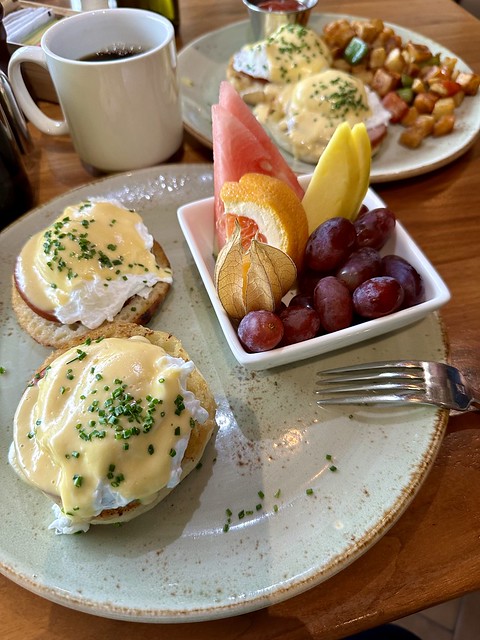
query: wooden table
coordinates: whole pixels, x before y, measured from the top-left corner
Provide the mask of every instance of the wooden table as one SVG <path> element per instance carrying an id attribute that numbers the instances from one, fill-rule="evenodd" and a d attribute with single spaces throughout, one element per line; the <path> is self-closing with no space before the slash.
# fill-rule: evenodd
<path id="1" fill-rule="evenodd" d="M 416 498 L 398 523 L 369 551 L 348 568 L 321 585 L 282 604 L 232 619 L 181 625 L 149 625 L 97 618 L 46 601 L 0 576 L 0 636 L 4 639 L 63 638 L 67 635 L 79 640 L 120 636 L 134 640 L 155 638 L 184 639 L 267 638 L 333 640 L 395 619 L 480 588 L 480 415 L 473 413 L 452 417 L 441 450 L 430 474 Z M 480 216 L 480 145 L 478 141 L 465 155 L 446 167 L 417 178 L 382 184 L 375 187 L 424 250 L 445 280 L 452 293 L 452 301 L 441 311 L 451 344 L 451 359 L 478 385 L 480 373 Z M 425 34 L 454 51 L 479 74 L 480 70 L 480 23 L 451 0 L 369 1 L 320 0 L 318 10 L 382 18 Z M 31 131 L 38 149 L 37 165 L 31 172 L 39 203 L 92 180 L 75 155 L 68 138 L 50 138 Z M 182 24 L 178 47 L 207 31 L 246 17 L 241 0 L 181 0 Z M 182 151 L 173 160 L 186 163 L 211 162 L 211 152 L 186 135 Z"/>

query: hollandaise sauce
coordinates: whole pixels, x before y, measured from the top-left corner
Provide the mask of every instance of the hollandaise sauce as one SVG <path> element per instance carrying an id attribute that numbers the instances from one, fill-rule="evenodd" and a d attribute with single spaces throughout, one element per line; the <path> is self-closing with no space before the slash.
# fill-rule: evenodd
<path id="1" fill-rule="evenodd" d="M 14 421 L 14 447 L 17 465 L 28 482 L 50 495 L 60 497 L 62 512 L 73 522 L 86 522 L 105 509 L 114 509 L 136 501 L 146 504 L 151 503 L 162 488 L 175 486 L 181 479 L 183 457 L 193 428 L 197 421 L 202 424 L 209 416 L 193 393 L 187 389 L 187 380 L 194 367 L 192 362 L 173 357 L 143 337 L 88 340 L 77 348 L 68 349 L 52 363 L 40 378 L 29 386 L 21 399 Z"/>
<path id="2" fill-rule="evenodd" d="M 361 80 L 332 68 L 306 78 L 294 85 L 288 85 L 283 88 L 271 87 L 268 92 L 274 95 L 273 106 L 265 113 L 259 107 L 256 111 L 257 117 L 268 126 L 273 128 L 273 132 L 279 144 L 290 151 L 296 157 L 306 161 L 316 162 L 325 148 L 338 125 L 346 121 L 352 126 L 360 122 L 365 122 L 371 114 L 369 103 L 365 88 Z"/>
<path id="3" fill-rule="evenodd" d="M 237 70 L 244 71 L 253 76 L 263 77 L 271 82 L 284 84 L 296 82 L 302 78 L 329 67 L 331 60 L 331 54 L 326 44 L 318 34 L 309 28 L 296 24 L 287 24 L 280 27 L 267 39 L 243 47 L 240 53 L 241 63 L 235 63 Z M 259 65 L 266 68 L 259 70 Z"/>
<path id="4" fill-rule="evenodd" d="M 17 260 L 15 274 L 17 286 L 22 296 L 32 307 L 42 313 L 50 314 L 64 324 L 81 322 L 91 330 L 106 320 L 112 320 L 127 299 L 136 294 L 147 297 L 151 287 L 160 281 L 172 283 L 171 270 L 159 267 L 152 252 L 153 240 L 138 214 L 110 202 L 84 202 L 78 205 L 69 207 L 46 229 L 32 236 L 24 246 Z"/>
<path id="5" fill-rule="evenodd" d="M 276 34 L 268 40 L 266 49 L 271 69 L 271 82 L 291 83 L 327 67 L 329 63 L 329 52 L 325 44 L 319 36 L 312 30 L 296 24 L 288 24 L 278 30 Z"/>

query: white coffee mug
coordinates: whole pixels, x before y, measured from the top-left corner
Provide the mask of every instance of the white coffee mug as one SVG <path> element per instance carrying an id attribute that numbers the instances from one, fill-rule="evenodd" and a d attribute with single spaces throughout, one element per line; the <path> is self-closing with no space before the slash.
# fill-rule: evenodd
<path id="1" fill-rule="evenodd" d="M 60 20 L 47 30 L 42 38 L 40 47 L 27 46 L 14 51 L 9 64 L 9 77 L 16 97 L 27 118 L 42 132 L 52 135 L 70 133 L 75 149 L 84 163 L 100 171 L 109 172 L 129 170 L 155 165 L 169 158 L 182 145 L 183 129 L 176 73 L 176 51 L 173 26 L 166 18 L 145 10 L 122 8 L 112 8 L 81 13 Z M 24 82 L 21 66 L 26 61 L 36 63 L 49 71 L 66 121 L 57 121 L 47 117 L 34 102 Z M 128 49 L 141 53 L 116 59 L 104 60 L 98 55 L 94 61 L 84 59 L 113 48 Z"/>

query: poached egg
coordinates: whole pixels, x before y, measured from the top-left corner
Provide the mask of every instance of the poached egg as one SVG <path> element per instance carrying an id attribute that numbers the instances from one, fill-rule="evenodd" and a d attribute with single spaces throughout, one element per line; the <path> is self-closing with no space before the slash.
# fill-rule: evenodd
<path id="1" fill-rule="evenodd" d="M 67 324 L 79 322 L 89 329 L 94 329 L 106 321 L 112 321 L 128 299 L 135 295 L 148 298 L 152 287 L 158 282 L 172 283 L 172 272 L 170 268 L 159 267 L 152 252 L 154 241 L 138 213 L 124 208 L 116 202 L 87 201 L 68 208 L 46 229 L 32 236 L 23 247 L 15 265 L 15 278 L 17 289 L 29 306 L 41 316 Z"/>
<path id="2" fill-rule="evenodd" d="M 269 37 L 263 40 L 243 46 L 233 57 L 232 64 L 235 71 L 244 73 L 254 78 L 274 83 L 285 84 L 297 82 L 303 78 L 318 72 L 329 67 L 332 62 L 332 57 L 327 45 L 317 33 L 306 27 L 296 24 L 288 24 L 280 27 Z"/>
<path id="3" fill-rule="evenodd" d="M 279 146 L 304 162 L 316 163 L 339 124 L 347 121 L 351 127 L 358 123 L 364 122 L 367 128 L 388 123 L 390 115 L 380 104 L 375 94 L 367 89 L 361 80 L 337 69 L 328 69 L 308 76 L 296 83 L 287 85 L 269 84 L 265 89 L 266 101 L 256 106 L 254 111 L 257 118 L 270 132 Z"/>

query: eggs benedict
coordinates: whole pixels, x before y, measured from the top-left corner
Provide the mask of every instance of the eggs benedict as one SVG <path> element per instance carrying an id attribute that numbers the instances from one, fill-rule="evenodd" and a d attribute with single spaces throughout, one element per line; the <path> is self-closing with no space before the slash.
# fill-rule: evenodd
<path id="1" fill-rule="evenodd" d="M 326 69 L 331 65 L 332 57 L 330 50 L 321 37 L 314 31 L 306 27 L 296 24 L 288 24 L 280 27 L 269 37 L 263 40 L 244 46 L 232 56 L 227 72 L 227 77 L 245 101 L 250 104 L 256 104 L 263 99 L 263 92 L 268 82 L 282 85 L 296 83 L 304 78 Z"/>
<path id="2" fill-rule="evenodd" d="M 43 492 L 53 500 L 55 517 L 50 527 L 58 533 L 74 533 L 88 530 L 91 524 L 104 524 L 127 521 L 154 507 L 197 465 L 214 430 L 216 405 L 207 383 L 175 336 L 135 325 L 113 323 L 89 334 L 83 342 L 77 339 L 69 347 L 53 353 L 39 369 L 23 394 L 14 417 L 13 440 L 9 454 L 9 461 L 22 480 Z"/>
<path id="3" fill-rule="evenodd" d="M 372 155 L 376 153 L 386 135 L 391 115 L 382 105 L 376 93 L 363 84 L 361 78 L 332 67 L 333 61 L 332 52 L 321 36 L 307 27 L 289 24 L 281 27 L 267 39 L 244 46 L 232 56 L 227 71 L 227 78 L 247 104 L 251 105 L 257 118 L 268 131 L 279 147 L 291 154 L 297 160 L 315 165 L 338 125 L 347 121 L 351 126 L 361 122 L 365 123 L 371 143 Z"/>
<path id="4" fill-rule="evenodd" d="M 19 323 L 36 341 L 47 346 L 60 347 L 76 336 L 85 334 L 90 330 L 112 321 L 147 322 L 166 296 L 172 283 L 172 272 L 169 261 L 162 248 L 152 237 L 139 214 L 123 207 L 115 202 L 91 200 L 67 207 L 57 219 L 45 229 L 34 235 L 26 242 L 17 259 L 13 277 L 12 301 Z"/>
<path id="5" fill-rule="evenodd" d="M 270 84 L 265 90 L 265 102 L 255 107 L 255 114 L 261 123 L 265 125 L 279 146 L 304 162 L 316 163 L 338 125 L 346 121 L 352 126 L 363 121 L 369 129 L 369 122 L 374 113 L 368 93 L 361 80 L 337 69 L 328 69 L 309 76 L 294 84 L 282 85 Z M 375 109 L 375 118 L 379 112 Z"/>

